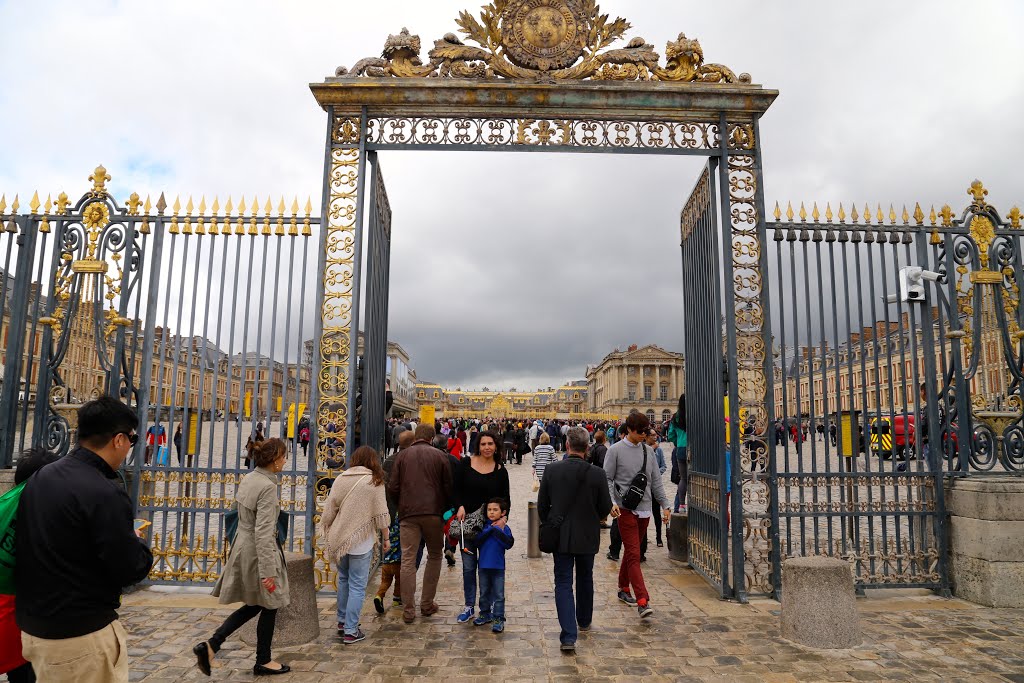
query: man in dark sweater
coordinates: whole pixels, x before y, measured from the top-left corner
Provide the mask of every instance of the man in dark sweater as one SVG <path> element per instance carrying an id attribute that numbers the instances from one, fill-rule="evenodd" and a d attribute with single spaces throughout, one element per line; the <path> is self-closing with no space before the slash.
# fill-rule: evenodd
<path id="1" fill-rule="evenodd" d="M 131 500 L 116 481 L 116 473 L 136 442 L 138 419 L 133 411 L 109 395 L 82 405 L 78 412 L 78 446 L 68 456 L 43 468 L 28 480 L 20 500 L 17 517 L 15 578 L 17 591 L 16 618 L 23 635 L 24 657 L 31 662 L 39 681 L 87 683 L 127 682 L 129 674 L 125 631 L 117 619 L 122 589 L 145 579 L 153 563 L 153 555 L 134 529 Z"/>
<path id="2" fill-rule="evenodd" d="M 560 639 L 562 652 L 574 652 L 579 629 L 589 630 L 592 621 L 594 597 L 593 578 L 594 558 L 600 547 L 600 524 L 613 508 L 605 474 L 602 469 L 586 463 L 583 459 L 589 444 L 589 434 L 584 428 L 574 427 L 567 433 L 567 447 L 569 456 L 566 460 L 553 463 L 546 468 L 538 494 L 538 512 L 542 523 L 555 516 L 561 515 L 565 518 L 560 527 L 560 540 L 558 550 L 554 555 L 555 601 L 561 630 Z M 578 594 L 573 598 L 573 571 L 575 567 Z"/>

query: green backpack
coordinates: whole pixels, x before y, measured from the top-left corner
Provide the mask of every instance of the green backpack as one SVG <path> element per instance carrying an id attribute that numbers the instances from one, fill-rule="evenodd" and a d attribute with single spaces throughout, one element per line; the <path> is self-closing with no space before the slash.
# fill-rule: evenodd
<path id="1" fill-rule="evenodd" d="M 0 594 L 15 595 L 14 575 L 15 567 L 15 547 L 16 515 L 21 494 L 25 486 L 23 482 L 0 497 Z"/>

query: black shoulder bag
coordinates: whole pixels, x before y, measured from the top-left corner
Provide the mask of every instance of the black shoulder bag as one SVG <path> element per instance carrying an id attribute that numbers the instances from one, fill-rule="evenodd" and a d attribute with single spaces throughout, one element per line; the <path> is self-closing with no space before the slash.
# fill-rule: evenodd
<path id="1" fill-rule="evenodd" d="M 567 510 L 562 509 L 556 514 L 549 515 L 548 521 L 540 525 L 538 541 L 539 549 L 545 553 L 557 553 L 560 542 L 561 526 L 565 519 Z M 566 502 L 576 500 L 585 481 L 590 465 L 585 465 L 581 470 L 576 490 L 571 498 L 566 498 Z"/>
<path id="2" fill-rule="evenodd" d="M 643 462 L 641 470 L 635 475 L 626 491 L 622 496 L 622 507 L 634 512 L 640 504 L 645 493 L 648 483 L 648 478 L 646 473 L 647 463 L 647 452 L 646 445 L 642 443 L 643 451 Z"/>

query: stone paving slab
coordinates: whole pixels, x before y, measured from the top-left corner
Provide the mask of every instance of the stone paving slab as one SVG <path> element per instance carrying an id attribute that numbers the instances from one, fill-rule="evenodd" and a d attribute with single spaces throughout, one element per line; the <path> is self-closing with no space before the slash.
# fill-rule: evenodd
<path id="1" fill-rule="evenodd" d="M 378 616 L 368 600 L 361 619 L 367 640 L 344 647 L 335 634 L 335 602 L 328 596 L 318 599 L 322 633 L 317 641 L 300 647 L 275 649 L 275 657 L 291 665 L 294 672 L 282 679 L 289 682 L 442 680 L 448 683 L 467 681 L 651 681 L 785 683 L 812 681 L 955 681 L 1024 683 L 1024 610 L 982 608 L 959 600 L 944 600 L 924 591 L 871 591 L 857 602 L 865 638 L 857 649 L 814 652 L 779 637 L 779 602 L 758 598 L 745 605 L 720 601 L 699 575 L 668 558 L 667 550 L 651 544 L 644 570 L 656 615 L 646 623 L 615 597 L 618 565 L 598 555 L 595 570 L 595 617 L 592 632 L 581 634 L 575 655 L 560 654 L 550 557 L 526 560 L 525 502 L 534 498 L 530 467 L 510 467 L 514 502 L 510 523 L 518 542 L 508 554 L 506 589 L 508 624 L 501 636 L 454 620 L 462 605 L 461 568 L 443 568 L 438 597 L 441 613 L 405 626 L 398 608 Z M 206 592 L 158 588 L 128 595 L 121 615 L 129 634 L 130 680 L 151 683 L 206 680 L 194 667 L 191 645 L 208 637 L 229 612 Z M 253 650 L 232 638 L 219 655 L 213 681 L 252 681 Z M 377 589 L 374 576 L 369 591 Z"/>

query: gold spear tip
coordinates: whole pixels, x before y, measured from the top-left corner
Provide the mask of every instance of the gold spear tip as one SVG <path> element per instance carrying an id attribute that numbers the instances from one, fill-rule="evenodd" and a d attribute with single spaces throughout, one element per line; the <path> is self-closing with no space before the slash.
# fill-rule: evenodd
<path id="1" fill-rule="evenodd" d="M 265 204 L 264 211 L 265 215 L 269 215 L 273 212 L 273 208 L 271 200 L 269 196 L 268 197 Z"/>
<path id="2" fill-rule="evenodd" d="M 259 210 L 258 196 L 254 198 L 250 208 L 251 215 L 254 216 L 258 214 Z"/>
<path id="3" fill-rule="evenodd" d="M 193 200 L 190 194 L 188 200 L 186 207 L 186 215 L 191 215 L 194 210 Z"/>
<path id="4" fill-rule="evenodd" d="M 295 195 L 291 208 L 291 214 L 293 217 L 298 215 L 299 209 L 298 201 Z"/>
<path id="5" fill-rule="evenodd" d="M 913 215 L 914 220 L 918 226 L 923 226 L 925 217 L 923 211 L 919 202 L 915 203 L 915 209 Z"/>
<path id="6" fill-rule="evenodd" d="M 840 201 L 838 213 L 838 216 L 840 223 L 845 223 L 846 217 L 846 213 L 842 203 Z"/>
<path id="7" fill-rule="evenodd" d="M 801 221 L 806 222 L 807 217 L 807 213 L 803 201 L 800 204 L 800 209 L 799 214 Z"/>
<path id="8" fill-rule="evenodd" d="M 863 215 L 864 221 L 866 224 L 870 224 L 871 220 L 871 211 L 869 206 L 866 202 Z"/>
<path id="9" fill-rule="evenodd" d="M 286 209 L 285 202 L 283 196 L 281 196 L 278 207 L 278 216 L 284 216 Z"/>
<path id="10" fill-rule="evenodd" d="M 11 208 L 13 213 L 17 213 L 18 210 L 20 206 L 19 197 L 17 193 L 11 206 Z"/>
<path id="11" fill-rule="evenodd" d="M 856 205 L 856 203 L 852 203 L 851 216 L 851 220 L 854 224 L 858 222 L 859 218 L 859 214 Z"/>
<path id="12" fill-rule="evenodd" d="M 47 197 L 46 201 L 44 205 L 44 211 L 45 213 L 49 213 L 51 209 L 52 205 L 51 195 L 48 194 Z"/>
<path id="13" fill-rule="evenodd" d="M 311 197 L 307 197 L 307 201 L 304 210 L 305 214 L 307 217 L 311 215 L 312 211 Z"/>
<path id="14" fill-rule="evenodd" d="M 1 214 L 5 211 L 7 206 L 6 199 L 5 195 L 0 195 L 0 214 Z"/>
<path id="15" fill-rule="evenodd" d="M 820 218 L 820 213 L 816 201 L 813 205 L 812 216 L 814 222 L 819 222 Z"/>
<path id="16" fill-rule="evenodd" d="M 905 203 L 902 208 L 902 217 L 903 225 L 909 225 L 910 220 L 910 216 L 907 209 Z"/>
<path id="17" fill-rule="evenodd" d="M 214 216 L 218 214 L 220 210 L 220 206 L 218 196 L 215 195 L 215 197 L 211 206 L 211 211 Z"/>
<path id="18" fill-rule="evenodd" d="M 152 207 L 150 196 L 147 194 L 143 207 L 144 214 L 148 215 L 151 211 Z"/>
<path id="19" fill-rule="evenodd" d="M 166 210 L 167 205 L 164 192 L 161 192 L 156 205 L 157 210 L 161 215 Z"/>
<path id="20" fill-rule="evenodd" d="M 833 212 L 831 208 L 830 202 L 828 202 L 826 208 L 825 216 L 828 223 L 832 223 L 834 218 Z"/>
<path id="21" fill-rule="evenodd" d="M 929 217 L 930 225 L 935 227 L 937 220 L 937 215 L 935 210 L 934 205 L 932 205 L 930 211 Z"/>
<path id="22" fill-rule="evenodd" d="M 38 194 L 36 190 L 29 204 L 30 209 L 33 214 L 37 213 L 38 210 L 41 205 Z"/>
<path id="23" fill-rule="evenodd" d="M 786 214 L 788 221 L 792 221 L 794 217 L 794 213 L 792 203 L 788 201 Z"/>
<path id="24" fill-rule="evenodd" d="M 775 205 L 774 212 L 774 216 L 776 220 L 777 221 L 781 220 L 781 211 L 780 206 L 778 201 L 777 200 Z"/>
<path id="25" fill-rule="evenodd" d="M 205 214 L 206 210 L 205 196 L 203 195 L 201 198 L 198 208 L 199 214 L 201 215 Z"/>
<path id="26" fill-rule="evenodd" d="M 180 196 L 176 196 L 174 203 L 172 206 L 172 210 L 175 214 L 179 213 L 181 209 Z"/>
<path id="27" fill-rule="evenodd" d="M 229 196 L 226 203 L 224 208 L 226 216 L 231 214 L 234 208 L 233 206 L 231 197 Z"/>

